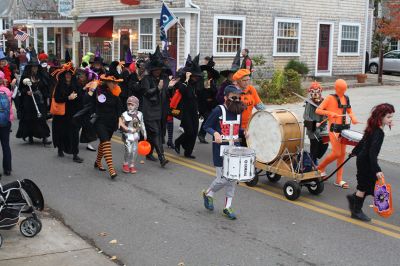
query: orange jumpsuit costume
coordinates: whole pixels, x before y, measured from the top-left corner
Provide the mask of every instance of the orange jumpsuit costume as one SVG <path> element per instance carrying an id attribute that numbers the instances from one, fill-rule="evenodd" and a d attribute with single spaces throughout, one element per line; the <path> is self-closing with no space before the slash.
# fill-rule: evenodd
<path id="1" fill-rule="evenodd" d="M 332 151 L 320 164 L 317 169 L 324 173 L 327 166 L 329 164 L 335 160 L 337 161 L 337 167 L 344 162 L 346 153 L 346 145 L 340 142 L 340 134 L 341 130 L 350 128 L 350 124 L 347 124 L 346 113 L 347 113 L 351 120 L 352 124 L 357 124 L 358 122 L 352 111 L 349 100 L 345 93 L 347 89 L 347 84 L 343 79 L 338 79 L 335 83 L 335 88 L 336 94 L 330 95 L 324 99 L 324 100 L 316 110 L 316 114 L 328 116 L 328 123 L 329 137 L 332 149 Z M 343 172 L 343 168 L 338 170 L 335 184 L 343 188 L 348 188 L 347 183 L 342 180 Z"/>

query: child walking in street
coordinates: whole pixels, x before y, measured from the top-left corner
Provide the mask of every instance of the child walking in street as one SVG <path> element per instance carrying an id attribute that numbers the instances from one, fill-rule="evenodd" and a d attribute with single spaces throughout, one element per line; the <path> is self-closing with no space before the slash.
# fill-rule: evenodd
<path id="1" fill-rule="evenodd" d="M 138 144 L 140 137 L 139 132 L 142 133 L 145 140 L 147 139 L 146 129 L 144 124 L 142 112 L 138 111 L 139 104 L 139 100 L 134 96 L 130 96 L 127 100 L 127 111 L 124 112 L 120 118 L 120 128 L 123 132 L 122 136 L 122 140 L 124 143 L 124 155 L 123 172 L 135 174 L 138 171 L 135 167 L 135 163 L 137 158 Z"/>
<path id="2" fill-rule="evenodd" d="M 230 85 L 225 88 L 224 93 L 225 103 L 214 108 L 203 126 L 204 130 L 213 136 L 213 143 L 212 147 L 213 155 L 213 161 L 216 168 L 216 177 L 208 189 L 202 191 L 205 208 L 211 211 L 214 210 L 213 199 L 216 192 L 225 187 L 225 196 L 226 194 L 225 207 L 222 212 L 231 220 L 236 219 L 236 215 L 231 207 L 231 205 L 235 190 L 236 181 L 231 181 L 222 176 L 223 157 L 222 157 L 224 150 L 228 145 L 228 141 L 235 140 L 239 140 L 239 135 L 243 135 L 243 131 L 240 127 L 241 123 L 241 114 L 246 107 L 240 99 L 242 93 L 239 89 L 232 85 Z M 235 143 L 238 147 L 241 143 L 237 141 Z"/>
<path id="3" fill-rule="evenodd" d="M 347 195 L 352 218 L 364 221 L 368 221 L 372 220 L 362 211 L 363 204 L 366 196 L 370 195 L 374 195 L 374 187 L 377 179 L 383 177 L 383 173 L 378 163 L 378 157 L 384 138 L 384 129 L 386 125 L 391 129 L 393 116 L 395 110 L 392 104 L 384 103 L 374 107 L 370 116 L 367 122 L 367 125 L 362 139 L 357 146 L 353 149 L 352 154 L 353 156 L 357 156 L 356 167 L 357 165 L 357 191 L 351 195 Z"/>

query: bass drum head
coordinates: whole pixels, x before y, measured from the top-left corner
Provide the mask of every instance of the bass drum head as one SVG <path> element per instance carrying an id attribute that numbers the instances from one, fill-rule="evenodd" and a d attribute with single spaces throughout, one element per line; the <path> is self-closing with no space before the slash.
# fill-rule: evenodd
<path id="1" fill-rule="evenodd" d="M 266 111 L 259 111 L 254 113 L 249 123 L 248 128 L 248 133 L 247 144 L 251 149 L 255 150 L 256 156 L 257 161 L 264 163 L 268 163 L 274 161 L 279 154 L 281 148 L 282 134 L 280 124 L 270 112 Z"/>

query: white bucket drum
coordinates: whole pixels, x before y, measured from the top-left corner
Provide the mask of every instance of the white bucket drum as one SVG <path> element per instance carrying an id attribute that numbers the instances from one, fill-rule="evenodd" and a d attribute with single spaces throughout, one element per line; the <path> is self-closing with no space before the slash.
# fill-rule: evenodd
<path id="1" fill-rule="evenodd" d="M 343 144 L 354 146 L 356 146 L 361 140 L 363 136 L 363 134 L 359 132 L 351 130 L 342 130 L 341 133 L 341 137 L 340 142 Z"/>
<path id="2" fill-rule="evenodd" d="M 245 147 L 228 146 L 230 147 L 225 148 L 223 155 L 223 163 L 222 176 L 231 181 L 246 182 L 250 181 L 254 178 L 255 174 L 255 153 L 252 149 Z"/>
<path id="3" fill-rule="evenodd" d="M 302 134 L 302 126 L 293 112 L 285 109 L 276 109 L 278 110 L 264 111 L 259 111 L 253 114 L 249 122 L 248 131 L 247 145 L 255 151 L 257 161 L 259 162 L 268 164 L 274 162 L 287 149 L 289 153 L 296 153 L 301 144 Z"/>

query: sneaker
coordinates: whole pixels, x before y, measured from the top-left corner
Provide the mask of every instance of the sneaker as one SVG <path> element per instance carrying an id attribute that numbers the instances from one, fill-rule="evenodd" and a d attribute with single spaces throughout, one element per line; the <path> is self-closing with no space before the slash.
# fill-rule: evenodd
<path id="1" fill-rule="evenodd" d="M 130 168 L 129 168 L 128 164 L 123 164 L 123 168 L 122 166 L 123 170 L 124 173 L 129 173 L 130 172 Z"/>
<path id="2" fill-rule="evenodd" d="M 223 212 L 229 219 L 234 220 L 236 219 L 236 216 L 232 208 L 226 208 L 222 210 L 224 211 Z"/>
<path id="3" fill-rule="evenodd" d="M 131 174 L 136 174 L 137 173 L 137 169 L 133 166 L 129 167 L 129 170 Z"/>
<path id="4" fill-rule="evenodd" d="M 204 190 L 203 189 L 202 193 L 204 201 L 204 207 L 209 210 L 212 211 L 214 210 L 213 199 L 212 197 L 206 195 L 206 191 Z"/>

